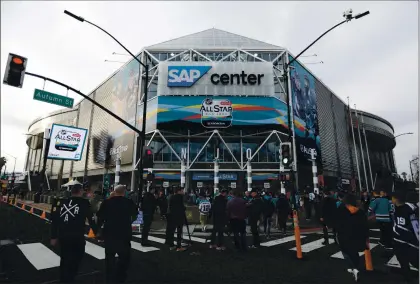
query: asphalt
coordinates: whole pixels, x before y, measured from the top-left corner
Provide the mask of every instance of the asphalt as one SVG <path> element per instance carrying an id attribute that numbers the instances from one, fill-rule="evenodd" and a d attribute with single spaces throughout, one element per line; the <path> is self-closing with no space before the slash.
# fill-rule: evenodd
<path id="1" fill-rule="evenodd" d="M 295 241 L 290 241 L 277 245 L 252 250 L 242 253 L 236 251 L 229 238 L 225 238 L 228 250 L 222 252 L 208 249 L 208 243 L 202 243 L 207 237 L 196 230 L 192 231 L 195 239 L 187 252 L 170 251 L 166 246 L 157 242 L 151 242 L 156 251 L 143 252 L 132 249 L 132 259 L 128 274 L 128 283 L 338 283 L 342 284 L 355 282 L 347 271 L 347 265 L 346 260 L 330 257 L 340 251 L 334 243 L 305 253 L 302 260 L 296 259 L 296 252 L 292 250 L 295 246 Z M 58 255 L 57 249 L 49 247 L 49 223 L 38 217 L 5 203 L 0 203 L 0 240 L 10 240 L 21 244 L 42 243 Z M 58 276 L 58 267 L 37 270 L 17 246 L 12 244 L 0 246 L 1 271 L 0 282 L 19 283 L 56 283 Z M 403 283 L 399 274 L 399 269 L 389 267 L 385 265 L 393 256 L 392 252 L 387 252 L 378 245 L 372 251 L 374 272 L 361 271 L 361 283 Z M 77 279 L 79 283 L 104 283 L 104 260 L 98 259 L 86 253 L 79 271 Z M 323 238 L 317 233 L 307 233 L 302 235 L 302 246 L 312 243 Z M 151 234 L 157 239 L 164 239 L 163 235 L 157 231 Z M 379 232 L 371 231 L 372 237 L 377 238 Z M 281 240 L 282 236 L 277 234 L 273 238 Z M 138 244 L 139 239 L 134 236 L 133 241 Z M 247 241 L 251 244 L 252 238 L 247 236 Z M 418 272 L 412 271 L 413 276 L 418 276 Z M 364 265 L 364 258 L 361 256 L 361 264 Z M 88 241 L 103 246 L 93 240 Z M 417 278 L 411 283 L 419 283 Z M 262 242 L 268 242 L 262 237 Z"/>

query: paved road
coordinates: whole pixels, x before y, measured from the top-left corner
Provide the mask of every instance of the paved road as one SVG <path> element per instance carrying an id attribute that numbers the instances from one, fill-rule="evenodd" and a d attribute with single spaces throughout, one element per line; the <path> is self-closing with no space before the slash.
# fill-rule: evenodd
<path id="1" fill-rule="evenodd" d="M 129 282 L 146 283 L 308 283 L 355 283 L 347 271 L 346 262 L 335 244 L 322 246 L 322 235 L 315 233 L 302 235 L 303 260 L 296 260 L 295 244 L 293 235 L 282 236 L 278 234 L 269 240 L 263 239 L 263 248 L 241 253 L 234 251 L 230 240 L 226 238 L 228 250 L 221 252 L 208 249 L 207 235 L 196 228 L 193 233 L 192 246 L 187 252 L 170 251 L 163 245 L 164 237 L 161 232 L 154 232 L 151 236 L 152 247 L 141 247 L 138 236 L 133 238 L 132 249 L 132 261 L 129 272 Z M 0 205 L 0 217 L 1 223 L 0 240 L 11 239 L 19 239 L 22 244 L 0 246 L 0 259 L 7 271 L 10 283 L 54 283 L 58 278 L 59 252 L 49 246 L 49 225 L 46 221 L 4 203 Z M 398 266 L 392 253 L 385 250 L 377 244 L 379 232 L 371 230 L 372 255 L 375 272 L 363 272 L 361 281 L 365 283 L 402 283 L 398 273 L 399 269 L 387 265 Z M 85 255 L 79 274 L 78 281 L 88 283 L 103 283 L 104 250 L 101 244 L 88 240 Z M 246 238 L 251 244 L 251 237 Z M 413 275 L 419 273 L 413 270 Z M 5 280 L 0 278 L 0 282 Z"/>

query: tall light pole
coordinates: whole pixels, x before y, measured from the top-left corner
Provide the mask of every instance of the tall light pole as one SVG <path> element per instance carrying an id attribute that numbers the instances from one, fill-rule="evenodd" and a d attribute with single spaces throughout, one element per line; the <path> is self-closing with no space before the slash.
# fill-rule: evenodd
<path id="1" fill-rule="evenodd" d="M 400 136 L 407 135 L 411 135 L 415 133 L 409 132 L 406 133 L 402 133 L 395 136 L 394 135 L 394 139 Z"/>
<path id="2" fill-rule="evenodd" d="M 287 64 L 284 65 L 283 73 L 284 81 L 287 85 L 288 80 L 288 76 L 289 68 L 299 57 L 319 40 L 324 36 L 339 26 L 350 21 L 354 19 L 359 19 L 371 13 L 368 11 L 353 16 L 353 11 L 351 9 L 343 13 L 345 20 L 337 24 L 325 32 L 316 39 L 304 49 L 295 57 L 289 62 L 287 57 Z M 289 94 L 292 91 L 289 89 L 286 93 L 287 108 L 288 122 L 288 142 L 292 142 L 292 131 L 293 124 L 292 124 L 291 120 Z M 292 144 L 292 151 L 293 153 L 295 145 Z M 298 163 L 295 160 L 294 163 Z"/>
<path id="3" fill-rule="evenodd" d="M 14 177 L 16 164 L 17 158 L 18 157 L 15 157 L 5 152 L 4 151 L 5 154 L 13 158 L 14 158 L 14 164 L 12 176 L 13 175 Z"/>
<path id="4" fill-rule="evenodd" d="M 95 24 L 89 21 L 66 10 L 65 9 L 64 13 L 77 20 L 81 22 L 85 22 L 99 29 L 105 33 L 109 36 L 115 41 L 127 52 L 144 68 L 145 72 L 144 88 L 143 105 L 142 126 L 142 130 L 140 134 L 141 147 L 139 148 L 141 152 L 140 154 L 139 171 L 139 192 L 138 196 L 137 203 L 139 203 L 140 193 L 142 189 L 143 185 L 143 160 L 141 156 L 145 142 L 146 123 L 147 105 L 148 86 L 148 82 L 149 78 L 148 77 L 149 67 L 147 63 L 145 64 L 125 47 L 124 45 L 108 32 L 102 28 Z M 141 81 L 141 73 L 139 77 Z"/>

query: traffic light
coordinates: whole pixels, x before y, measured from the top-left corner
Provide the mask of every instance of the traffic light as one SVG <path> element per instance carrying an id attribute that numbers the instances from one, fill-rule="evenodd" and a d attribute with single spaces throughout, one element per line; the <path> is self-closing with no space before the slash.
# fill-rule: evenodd
<path id="1" fill-rule="evenodd" d="M 3 83 L 12 86 L 20 88 L 22 87 L 24 78 L 27 61 L 27 58 L 18 55 L 12 54 L 10 52 L 6 67 Z"/>
<path id="2" fill-rule="evenodd" d="M 149 148 L 145 148 L 143 154 L 143 168 L 153 168 L 153 151 Z"/>
<path id="3" fill-rule="evenodd" d="M 286 143 L 281 143 L 280 147 L 281 149 L 281 162 L 282 166 L 286 168 L 289 167 L 292 161 L 291 144 L 290 142 L 284 142 Z"/>

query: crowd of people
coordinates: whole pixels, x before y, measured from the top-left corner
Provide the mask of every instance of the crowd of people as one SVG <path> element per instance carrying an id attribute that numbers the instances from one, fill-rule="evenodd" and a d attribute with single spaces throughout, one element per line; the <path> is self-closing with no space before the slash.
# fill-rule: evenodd
<path id="1" fill-rule="evenodd" d="M 143 218 L 141 242 L 143 246 L 149 246 L 148 236 L 155 213 L 158 207 L 161 219 L 166 221 L 166 244 L 170 250 L 181 252 L 187 249 L 182 244 L 183 226 L 187 224 L 185 203 L 193 201 L 198 207 L 203 231 L 206 231 L 210 222 L 213 226 L 210 238 L 210 249 L 221 251 L 226 249 L 225 235 L 231 238 L 236 250 L 243 252 L 261 247 L 261 227 L 266 239 L 270 239 L 273 222 L 283 234 L 287 233 L 287 222 L 295 209 L 308 220 L 322 224 L 324 235 L 324 246 L 329 244 L 329 231 L 332 230 L 334 242 L 338 244 L 344 256 L 349 262 L 349 271 L 357 281 L 359 277 L 359 253 L 368 248 L 369 242 L 369 228 L 373 222 L 379 227 L 381 234 L 380 244 L 386 249 L 393 249 L 400 263 L 405 278 L 409 277 L 410 264 L 418 268 L 418 196 L 406 203 L 406 195 L 398 192 L 389 197 L 385 191 L 369 193 L 365 192 L 359 197 L 350 192 L 325 190 L 320 194 L 314 193 L 307 187 L 301 196 L 298 191 L 291 191 L 286 194 L 254 189 L 249 191 L 221 189 L 216 195 L 203 193 L 186 196 L 183 188 L 177 187 L 166 194 L 162 191 L 156 192 L 152 189 L 143 193 L 138 207 L 127 195 L 125 186 L 119 184 L 107 199 L 103 201 L 94 219 L 89 204 L 84 198 L 81 186 L 72 187 L 72 197 L 59 200 L 52 208 L 52 246 L 60 242 L 61 256 L 60 274 L 62 282 L 73 282 L 84 251 L 85 240 L 84 235 L 85 221 L 86 217 L 98 238 L 104 241 L 105 250 L 107 282 L 124 282 L 130 259 L 132 231 L 131 225 L 141 210 Z M 248 246 L 246 237 L 248 225 L 252 236 L 252 244 Z M 114 258 L 117 253 L 118 261 Z"/>

